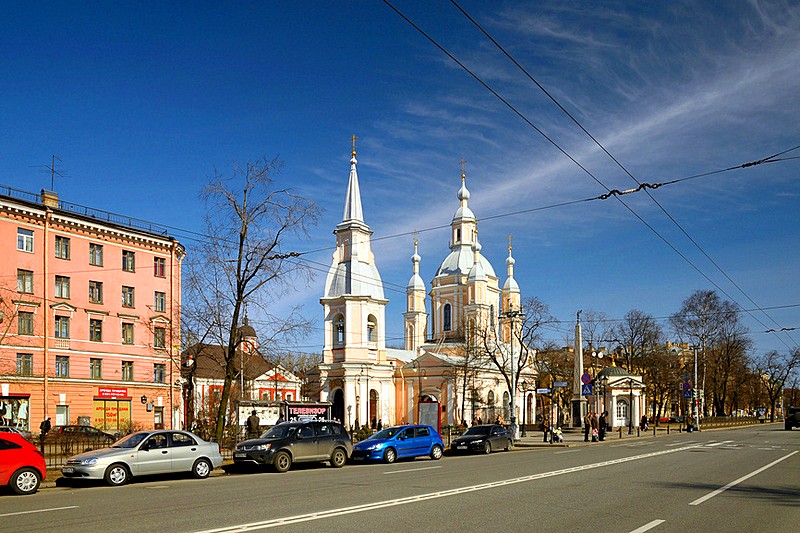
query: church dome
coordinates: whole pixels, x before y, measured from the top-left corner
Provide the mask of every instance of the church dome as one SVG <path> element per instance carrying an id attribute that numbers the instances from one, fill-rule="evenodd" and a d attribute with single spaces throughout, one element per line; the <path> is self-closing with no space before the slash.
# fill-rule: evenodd
<path id="1" fill-rule="evenodd" d="M 461 245 L 454 248 L 448 256 L 444 260 L 437 271 L 436 277 L 454 275 L 468 275 L 472 269 L 474 262 L 474 254 L 471 245 Z M 481 254 L 479 257 L 480 264 L 485 274 L 492 277 L 496 277 L 494 270 L 489 261 Z"/>

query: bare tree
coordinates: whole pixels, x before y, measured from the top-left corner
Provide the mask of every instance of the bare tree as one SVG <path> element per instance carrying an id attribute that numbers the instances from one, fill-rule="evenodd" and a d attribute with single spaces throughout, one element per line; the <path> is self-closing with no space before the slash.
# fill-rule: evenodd
<path id="1" fill-rule="evenodd" d="M 195 252 L 188 284 L 191 310 L 200 337 L 209 336 L 225 348 L 225 378 L 216 419 L 214 434 L 217 439 L 222 439 L 232 383 L 236 377 L 235 361 L 242 338 L 240 329 L 245 303 L 255 308 L 258 314 L 267 318 L 271 332 L 267 337 L 273 339 L 292 334 L 306 324 L 294 311 L 287 317 L 276 317 L 269 314 L 268 304 L 288 292 L 294 280 L 309 273 L 295 258 L 298 254 L 285 249 L 288 239 L 305 237 L 310 226 L 316 224 L 319 210 L 311 201 L 295 194 L 288 188 L 278 187 L 274 179 L 282 165 L 277 161 L 260 160 L 243 166 L 236 165 L 230 178 L 214 176 L 204 188 L 201 195 L 206 203 L 205 223 L 209 237 Z"/>
<path id="2" fill-rule="evenodd" d="M 770 421 L 774 421 L 775 417 L 775 410 L 778 399 L 782 396 L 784 386 L 796 368 L 800 367 L 800 348 L 796 348 L 790 353 L 786 354 L 782 354 L 774 350 L 756 358 L 753 362 L 755 371 L 760 378 L 766 391 L 770 404 Z"/>
<path id="3" fill-rule="evenodd" d="M 663 331 L 661 327 L 652 316 L 634 308 L 626 314 L 623 320 L 611 328 L 611 335 L 620 345 L 620 354 L 629 373 L 644 373 L 644 360 L 653 351 L 660 348 L 665 342 Z"/>
<path id="4" fill-rule="evenodd" d="M 453 378 L 453 382 L 459 387 L 460 391 L 461 404 L 459 408 L 459 421 L 469 422 L 465 419 L 468 398 L 472 399 L 473 405 L 480 396 L 480 392 L 475 390 L 474 383 L 476 378 L 485 369 L 488 362 L 483 351 L 478 343 L 481 337 L 474 332 L 469 330 L 469 324 L 465 317 L 461 322 L 458 334 L 465 339 L 462 344 L 457 344 L 453 354 L 456 362 L 445 371 L 445 376 Z"/>

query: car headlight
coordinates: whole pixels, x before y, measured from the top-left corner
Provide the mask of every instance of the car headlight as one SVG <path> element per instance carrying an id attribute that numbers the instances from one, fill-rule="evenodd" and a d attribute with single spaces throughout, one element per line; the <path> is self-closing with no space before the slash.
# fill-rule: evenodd
<path id="1" fill-rule="evenodd" d="M 271 448 L 271 444 L 261 444 L 253 447 L 253 450 L 258 451 L 267 451 Z"/>
<path id="2" fill-rule="evenodd" d="M 366 448 L 367 451 L 372 451 L 380 448 L 381 446 L 381 444 L 375 444 Z"/>
<path id="3" fill-rule="evenodd" d="M 97 462 L 97 458 L 93 457 L 92 458 L 82 459 L 80 463 L 81 465 L 88 466 L 95 465 Z"/>

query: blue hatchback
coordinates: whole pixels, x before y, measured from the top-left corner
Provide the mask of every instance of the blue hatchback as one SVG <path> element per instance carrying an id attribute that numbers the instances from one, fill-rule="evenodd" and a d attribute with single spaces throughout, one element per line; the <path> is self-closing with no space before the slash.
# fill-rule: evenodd
<path id="1" fill-rule="evenodd" d="M 352 461 L 377 460 L 392 463 L 399 458 L 414 458 L 420 456 L 428 456 L 435 461 L 442 457 L 444 446 L 441 437 L 432 427 L 425 425 L 405 425 L 386 428 L 378 432 L 365 440 L 353 445 Z"/>

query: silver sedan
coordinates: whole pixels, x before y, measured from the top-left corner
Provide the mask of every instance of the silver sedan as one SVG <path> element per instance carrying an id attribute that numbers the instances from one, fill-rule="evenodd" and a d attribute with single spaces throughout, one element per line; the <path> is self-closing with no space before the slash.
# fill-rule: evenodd
<path id="1" fill-rule="evenodd" d="M 98 449 L 70 457 L 61 470 L 64 477 L 105 480 L 108 484 L 115 486 L 124 484 L 132 477 L 155 474 L 188 472 L 199 478 L 208 477 L 213 469 L 221 466 L 223 461 L 218 444 L 205 441 L 190 432 L 174 430 L 156 430 L 152 431 L 141 431 L 125 436 L 107 448 Z"/>

